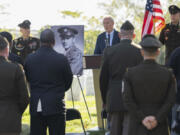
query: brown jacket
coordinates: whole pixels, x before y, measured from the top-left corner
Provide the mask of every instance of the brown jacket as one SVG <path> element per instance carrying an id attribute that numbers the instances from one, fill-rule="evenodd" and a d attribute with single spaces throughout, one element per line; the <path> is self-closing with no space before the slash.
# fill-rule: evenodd
<path id="1" fill-rule="evenodd" d="M 168 125 L 167 121 L 168 113 L 170 112 L 171 108 L 175 102 L 175 97 L 176 93 L 175 88 L 175 79 L 173 76 L 172 72 L 166 68 L 159 65 L 153 60 L 145 60 L 143 63 L 133 68 L 130 68 L 126 74 L 125 74 L 123 95 L 125 106 L 128 110 L 129 116 L 128 113 L 125 119 L 125 123 L 126 125 L 124 131 L 125 133 L 122 135 L 168 135 Z M 143 125 L 142 124 L 142 120 L 147 116 L 151 116 L 155 116 L 155 117 L 158 122 L 158 123 L 157 127 L 152 130 L 147 130 L 145 126 Z"/>
<path id="2" fill-rule="evenodd" d="M 104 53 L 103 60 L 101 68 L 100 79 L 100 89 L 102 97 L 103 103 L 106 104 L 106 108 L 108 112 L 116 112 L 125 111 L 122 100 L 121 92 L 121 88 L 122 80 L 127 68 L 135 66 L 139 64 L 143 59 L 140 52 L 140 49 L 135 46 L 132 42 L 131 40 L 126 39 L 124 40 L 120 40 L 122 41 L 118 44 L 111 47 L 105 49 Z"/>
<path id="3" fill-rule="evenodd" d="M 21 121 L 22 115 L 27 106 L 29 102 L 29 99 L 27 85 L 25 80 L 25 76 L 21 66 L 17 64 L 12 63 L 6 59 L 4 57 L 0 56 L 0 133 L 9 133 L 7 132 L 13 133 L 17 132 L 16 133 L 21 131 Z"/>

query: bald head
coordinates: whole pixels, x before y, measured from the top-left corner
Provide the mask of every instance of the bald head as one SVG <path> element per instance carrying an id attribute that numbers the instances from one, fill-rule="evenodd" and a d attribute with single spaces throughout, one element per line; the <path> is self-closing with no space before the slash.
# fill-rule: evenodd
<path id="1" fill-rule="evenodd" d="M 114 27 L 114 21 L 112 17 L 108 16 L 109 17 L 105 17 L 103 20 L 103 24 L 105 31 L 109 33 L 113 31 Z"/>
<path id="2" fill-rule="evenodd" d="M 40 42 L 43 44 L 41 45 L 45 44 L 54 45 L 55 41 L 54 35 L 53 31 L 49 29 L 45 29 L 45 30 L 41 32 L 40 38 Z"/>

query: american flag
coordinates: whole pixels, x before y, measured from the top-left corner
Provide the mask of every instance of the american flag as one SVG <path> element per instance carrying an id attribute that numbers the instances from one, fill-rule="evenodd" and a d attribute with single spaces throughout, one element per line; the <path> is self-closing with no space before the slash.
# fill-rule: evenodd
<path id="1" fill-rule="evenodd" d="M 143 26 L 142 31 L 141 37 L 142 37 L 147 34 L 155 34 L 159 32 L 163 27 L 164 29 L 165 24 L 165 20 L 163 16 L 163 12 L 161 8 L 161 5 L 159 0 L 147 0 L 145 13 L 144 18 Z"/>

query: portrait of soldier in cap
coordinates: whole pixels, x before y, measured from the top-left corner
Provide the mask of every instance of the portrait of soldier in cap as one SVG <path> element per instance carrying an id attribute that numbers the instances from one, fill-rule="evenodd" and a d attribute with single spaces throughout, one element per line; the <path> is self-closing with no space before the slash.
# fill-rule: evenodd
<path id="1" fill-rule="evenodd" d="M 82 75 L 83 67 L 82 59 L 83 53 L 83 45 L 84 41 L 83 30 L 84 29 L 83 26 L 76 26 L 77 28 L 70 26 L 64 26 L 60 27 L 52 27 L 52 29 L 55 33 L 56 37 L 56 44 L 54 48 L 57 52 L 62 53 L 66 56 L 70 64 L 71 68 L 72 71 L 74 75 Z"/>
<path id="2" fill-rule="evenodd" d="M 31 22 L 29 20 L 25 20 L 21 23 L 17 25 L 20 27 L 20 31 L 22 35 L 22 36 L 18 38 L 13 41 L 12 50 L 11 49 L 12 53 L 13 53 L 19 56 L 20 56 L 23 61 L 23 64 L 28 54 L 33 53 L 40 47 L 40 43 L 38 38 L 32 37 L 30 35 L 30 28 Z"/>

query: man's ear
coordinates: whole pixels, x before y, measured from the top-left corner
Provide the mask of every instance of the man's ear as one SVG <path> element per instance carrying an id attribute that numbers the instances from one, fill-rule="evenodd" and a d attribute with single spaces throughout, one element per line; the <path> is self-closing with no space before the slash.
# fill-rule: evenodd
<path id="1" fill-rule="evenodd" d="M 137 34 L 133 33 L 133 39 L 135 39 L 136 35 Z"/>
<path id="2" fill-rule="evenodd" d="M 157 57 L 160 53 L 160 49 L 158 47 L 157 53 Z"/>
<path id="3" fill-rule="evenodd" d="M 6 57 L 10 56 L 9 55 L 9 46 L 7 46 L 4 50 Z"/>
<path id="4" fill-rule="evenodd" d="M 143 49 L 139 50 L 141 51 L 141 55 L 144 56 L 144 50 Z"/>

